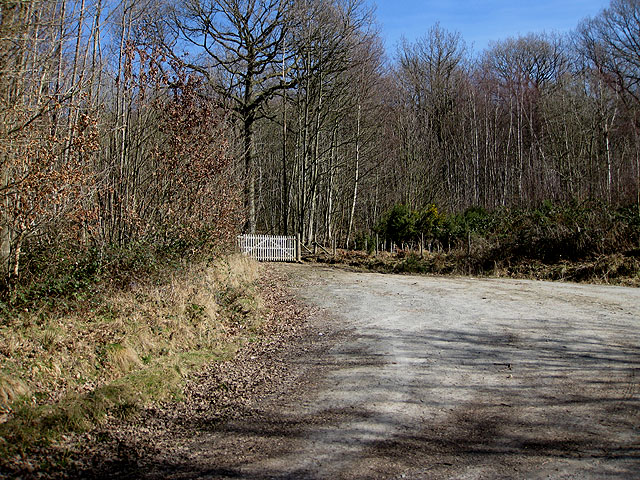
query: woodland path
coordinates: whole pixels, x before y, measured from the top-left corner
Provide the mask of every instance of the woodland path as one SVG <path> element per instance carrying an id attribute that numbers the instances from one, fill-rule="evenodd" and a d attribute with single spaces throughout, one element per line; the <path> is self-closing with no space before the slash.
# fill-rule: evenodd
<path id="1" fill-rule="evenodd" d="M 283 265 L 276 268 L 287 277 L 297 298 L 317 308 L 309 320 L 308 333 L 295 347 L 280 353 L 275 361 L 288 365 L 279 385 L 237 415 L 209 427 L 203 426 L 180 446 L 181 454 L 137 471 L 135 476 L 150 478 L 341 479 L 388 478 L 427 479 L 542 478 L 640 478 L 640 289 L 500 279 L 400 276 L 351 272 L 334 268 L 304 265 Z"/>

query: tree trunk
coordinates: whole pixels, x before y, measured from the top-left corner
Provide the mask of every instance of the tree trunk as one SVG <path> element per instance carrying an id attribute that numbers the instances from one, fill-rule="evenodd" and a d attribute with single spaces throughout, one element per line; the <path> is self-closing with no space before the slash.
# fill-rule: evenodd
<path id="1" fill-rule="evenodd" d="M 282 218 L 282 230 L 284 235 L 288 236 L 289 212 L 289 188 L 287 174 L 287 91 L 283 88 L 282 97 L 282 182 L 282 202 L 281 206 Z M 284 43 L 282 57 L 282 76 L 281 80 L 284 87 L 285 84 L 285 69 L 286 47 L 286 42 Z"/>
<path id="2" fill-rule="evenodd" d="M 356 136 L 356 153 L 354 175 L 354 183 L 351 207 L 348 226 L 347 237 L 347 244 L 348 246 L 351 237 L 354 221 L 355 209 L 357 200 L 359 180 L 360 143 L 361 112 L 361 106 L 359 103 L 358 106 Z"/>
<path id="3" fill-rule="evenodd" d="M 9 208 L 9 197 L 5 195 L 2 213 L 2 218 L 0 218 L 2 224 L 0 227 L 0 272 L 1 278 L 5 281 L 9 278 L 10 266 L 11 244 L 11 232 L 8 225 L 9 219 L 6 213 Z M 6 187 L 9 182 L 9 172 L 3 168 L 2 181 L 1 187 Z"/>
<path id="4" fill-rule="evenodd" d="M 318 104 L 316 108 L 316 114 L 314 130 L 313 155 L 311 173 L 311 202 L 309 214 L 308 231 L 309 242 L 315 241 L 315 231 L 319 174 L 319 153 L 321 118 L 321 114 L 323 103 L 323 89 L 322 82 L 323 80 L 322 71 L 319 72 L 319 83 Z"/>
<path id="5" fill-rule="evenodd" d="M 247 217 L 245 230 L 249 233 L 256 234 L 256 215 L 255 192 L 255 184 L 254 133 L 254 119 L 250 116 L 244 120 L 244 129 L 243 133 L 245 161 L 245 173 L 246 177 L 245 192 L 246 211 Z"/>

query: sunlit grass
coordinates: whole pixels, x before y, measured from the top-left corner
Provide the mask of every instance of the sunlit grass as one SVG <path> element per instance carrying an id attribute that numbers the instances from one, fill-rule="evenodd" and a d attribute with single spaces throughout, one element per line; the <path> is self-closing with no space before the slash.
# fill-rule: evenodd
<path id="1" fill-rule="evenodd" d="M 106 292 L 98 305 L 87 313 L 42 314 L 28 311 L 15 312 L 0 325 L 0 457 L 5 458 L 28 451 L 30 447 L 51 443 L 65 433 L 86 431 L 102 423 L 109 416 L 128 418 L 150 402 L 180 399 L 185 380 L 190 373 L 209 363 L 230 358 L 240 345 L 254 337 L 262 321 L 264 304 L 255 286 L 260 274 L 260 265 L 244 256 L 233 255 L 208 263 L 202 263 L 169 274 L 160 282 L 138 283 L 134 287 Z"/>

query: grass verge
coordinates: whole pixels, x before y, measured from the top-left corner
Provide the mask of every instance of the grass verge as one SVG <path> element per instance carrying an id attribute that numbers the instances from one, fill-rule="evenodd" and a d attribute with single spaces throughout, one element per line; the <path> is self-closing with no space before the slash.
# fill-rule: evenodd
<path id="1" fill-rule="evenodd" d="M 205 364 L 228 358 L 244 343 L 259 333 L 265 312 L 264 304 L 257 286 L 261 266 L 244 256 L 231 255 L 169 272 L 146 282 L 132 282 L 125 288 L 112 288 L 101 291 L 99 301 L 93 298 L 88 307 L 59 312 L 24 309 L 5 315 L 0 324 L 0 472 L 27 459 L 30 453 L 62 438 L 66 433 L 87 431 L 113 417 L 125 418 L 134 415 L 143 406 L 152 402 L 180 398 L 185 377 Z"/>

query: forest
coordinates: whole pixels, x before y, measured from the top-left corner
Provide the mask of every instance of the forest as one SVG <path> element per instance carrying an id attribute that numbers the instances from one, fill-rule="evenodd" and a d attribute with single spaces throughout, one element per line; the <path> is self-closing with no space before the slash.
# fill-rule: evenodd
<path id="1" fill-rule="evenodd" d="M 475 218 L 491 219 L 494 235 L 515 232 L 523 245 L 529 234 L 514 217 L 561 223 L 573 238 L 585 227 L 604 235 L 590 234 L 585 254 L 638 247 L 640 221 L 640 1 L 615 0 L 596 17 L 584 19 L 570 34 L 531 34 L 496 41 L 479 53 L 465 44 L 463 35 L 432 24 L 416 42 L 404 41 L 386 54 L 373 6 L 360 0 L 1 0 L 0 7 L 0 277 L 4 298 L 15 297 L 18 287 L 33 286 L 30 296 L 78 289 L 86 277 L 104 275 L 114 278 L 154 261 L 154 254 L 182 256 L 232 240 L 239 231 L 289 235 L 300 233 L 304 241 L 349 247 L 376 234 L 409 243 L 425 236 L 441 245 L 467 241 L 468 233 L 455 232 Z M 413 219 L 408 231 L 389 219 Z"/>

